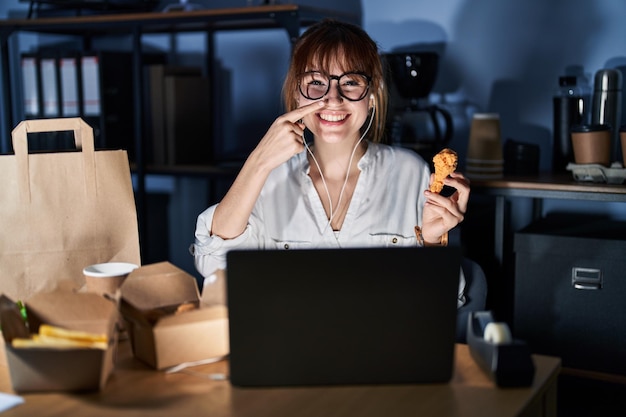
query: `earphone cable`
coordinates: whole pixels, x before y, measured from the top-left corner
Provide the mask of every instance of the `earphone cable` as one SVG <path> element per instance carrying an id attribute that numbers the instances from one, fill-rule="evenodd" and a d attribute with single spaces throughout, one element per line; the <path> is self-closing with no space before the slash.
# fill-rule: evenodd
<path id="1" fill-rule="evenodd" d="M 354 156 L 359 145 L 370 130 L 375 114 L 375 105 L 372 108 L 372 113 L 366 129 L 357 142 L 354 147 L 351 154 L 345 179 L 341 189 L 336 208 L 340 206 L 348 180 Z M 329 190 L 320 166 L 318 162 L 306 141 L 303 132 L 302 137 L 303 143 L 307 151 L 311 156 L 320 174 L 324 188 L 326 192 L 329 203 L 329 219 L 324 230 L 322 232 L 323 236 L 326 230 L 331 224 L 335 214 L 333 208 L 332 202 Z"/>

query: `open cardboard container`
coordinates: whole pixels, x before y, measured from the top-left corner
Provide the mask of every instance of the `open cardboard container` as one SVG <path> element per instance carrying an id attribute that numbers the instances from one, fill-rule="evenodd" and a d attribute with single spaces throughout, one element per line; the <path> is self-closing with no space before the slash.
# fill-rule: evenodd
<path id="1" fill-rule="evenodd" d="M 16 392 L 73 391 L 97 391 L 104 387 L 113 369 L 117 345 L 117 330 L 116 325 L 119 314 L 116 304 L 99 295 L 90 293 L 80 293 L 64 290 L 35 294 L 25 301 L 28 323 L 24 321 L 16 303 L 4 295 L 0 296 L 0 315 L 3 337 L 5 342 L 6 359 L 13 388 Z M 29 337 L 31 333 L 37 333 L 41 324 L 48 324 L 68 329 L 108 335 L 109 341 L 107 350 L 88 348 L 12 348 L 11 341 L 17 337 Z"/>
<path id="2" fill-rule="evenodd" d="M 209 304 L 202 301 L 207 297 L 201 298 L 195 278 L 167 261 L 141 267 L 133 271 L 122 284 L 120 310 L 126 322 L 134 356 L 138 359 L 152 367 L 159 370 L 183 364 L 214 359 L 221 359 L 229 353 L 228 325 L 228 312 L 225 304 Z"/>

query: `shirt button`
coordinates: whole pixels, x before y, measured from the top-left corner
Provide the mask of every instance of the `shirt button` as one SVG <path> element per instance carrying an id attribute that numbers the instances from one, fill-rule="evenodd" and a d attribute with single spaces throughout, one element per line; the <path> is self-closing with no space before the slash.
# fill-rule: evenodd
<path id="1" fill-rule="evenodd" d="M 285 243 L 284 245 L 284 249 L 287 249 L 285 250 L 289 249 L 289 244 Z"/>
<path id="2" fill-rule="evenodd" d="M 392 240 L 392 243 L 395 244 L 398 242 L 398 239 L 394 237 Z"/>

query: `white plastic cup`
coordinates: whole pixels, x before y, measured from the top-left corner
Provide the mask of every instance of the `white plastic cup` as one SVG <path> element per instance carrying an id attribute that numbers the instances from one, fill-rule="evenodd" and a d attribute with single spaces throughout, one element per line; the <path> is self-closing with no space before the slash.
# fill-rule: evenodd
<path id="1" fill-rule="evenodd" d="M 138 268 L 136 264 L 120 262 L 107 262 L 88 266 L 83 269 L 83 273 L 86 281 L 86 291 L 101 294 L 115 294 L 129 274 L 134 270 Z"/>

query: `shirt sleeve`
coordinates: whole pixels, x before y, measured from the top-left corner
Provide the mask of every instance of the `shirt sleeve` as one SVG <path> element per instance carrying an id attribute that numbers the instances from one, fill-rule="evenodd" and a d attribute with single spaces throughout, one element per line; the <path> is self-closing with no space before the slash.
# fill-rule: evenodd
<path id="1" fill-rule="evenodd" d="M 211 233 L 211 227 L 214 214 L 217 204 L 208 208 L 198 216 L 196 226 L 194 243 L 190 246 L 190 251 L 193 256 L 196 269 L 206 278 L 214 274 L 217 269 L 225 269 L 226 265 L 226 253 L 232 249 L 245 247 L 251 233 L 249 225 L 246 229 L 240 236 L 232 239 L 224 239 Z"/>

